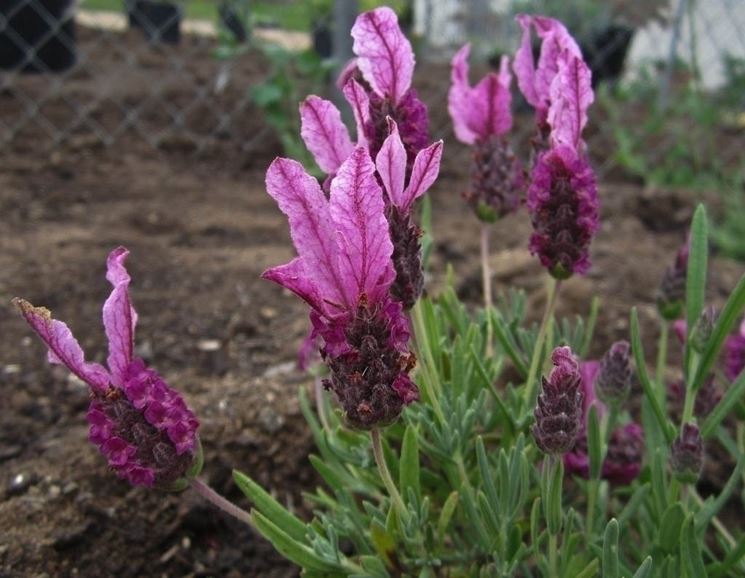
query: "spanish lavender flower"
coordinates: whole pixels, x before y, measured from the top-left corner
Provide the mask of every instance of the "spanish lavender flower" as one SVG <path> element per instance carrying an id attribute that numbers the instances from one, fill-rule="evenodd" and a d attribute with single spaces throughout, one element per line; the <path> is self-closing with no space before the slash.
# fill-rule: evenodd
<path id="1" fill-rule="evenodd" d="M 512 126 L 509 60 L 507 56 L 502 57 L 499 74 L 489 73 L 474 87 L 470 86 L 468 79 L 468 60 L 470 46 L 466 45 L 457 52 L 452 61 L 451 84 L 448 97 L 448 109 L 453 122 L 456 137 L 462 142 L 472 146 L 471 180 L 469 192 L 464 195 L 479 219 L 491 223 L 519 208 L 521 194 L 525 186 L 525 177 L 522 165 L 513 152 L 506 135 Z"/>
<path id="2" fill-rule="evenodd" d="M 581 376 L 578 363 L 569 347 L 564 346 L 555 348 L 551 357 L 554 366 L 548 378 L 542 377 L 542 390 L 538 398 L 534 412 L 535 422 L 531 431 L 539 449 L 548 454 L 563 454 L 571 450 L 575 443 L 582 424 L 583 394 Z"/>
<path id="3" fill-rule="evenodd" d="M 728 337 L 725 343 L 725 376 L 733 382 L 745 368 L 745 318 L 740 325 L 738 332 Z"/>
<path id="4" fill-rule="evenodd" d="M 686 281 L 688 261 L 690 245 L 690 241 L 686 240 L 685 244 L 679 249 L 674 262 L 671 266 L 666 269 L 657 293 L 657 306 L 661 316 L 668 321 L 672 321 L 678 319 L 683 313 L 685 298 Z"/>
<path id="5" fill-rule="evenodd" d="M 673 474 L 680 482 L 688 484 L 695 484 L 699 477 L 703 466 L 704 454 L 704 447 L 699 428 L 693 424 L 684 424 L 682 431 L 678 437 L 673 441 L 669 458 L 671 467 Z"/>
<path id="6" fill-rule="evenodd" d="M 397 276 L 391 287 L 391 296 L 403 305 L 404 309 L 410 309 L 421 295 L 423 288 L 423 272 L 421 260 L 421 230 L 413 220 L 412 210 L 415 201 L 425 193 L 438 177 L 443 143 L 439 141 L 417 153 L 408 180 L 406 179 L 407 167 L 407 154 L 395 121 L 389 117 L 389 135 L 385 140 L 376 159 L 377 172 L 386 194 L 386 212 L 393 249 L 392 259 Z"/>
<path id="7" fill-rule="evenodd" d="M 534 230 L 530 240 L 530 249 L 556 279 L 565 279 L 576 273 L 583 274 L 590 268 L 589 245 L 599 226 L 599 205 L 595 177 L 584 152 L 585 145 L 581 135 L 587 120 L 587 111 L 594 99 L 589 68 L 582 59 L 574 42 L 559 22 L 541 17 L 520 16 L 518 20 L 524 28 L 523 44 L 515 57 L 515 70 L 520 88 L 528 101 L 536 107 L 539 132 L 545 132 L 544 124 L 549 130 L 547 140 L 548 149 L 539 154 L 533 167 L 527 197 L 527 204 Z M 538 67 L 534 66 L 530 49 L 530 24 L 535 26 L 543 41 Z"/>
<path id="8" fill-rule="evenodd" d="M 548 146 L 549 133 L 552 129 L 549 118 L 552 102 L 557 93 L 553 86 L 554 82 L 560 71 L 559 63 L 570 59 L 583 60 L 579 47 L 562 23 L 554 19 L 542 16 L 522 15 L 515 17 L 523 31 L 521 44 L 515 54 L 513 69 L 517 78 L 518 86 L 526 100 L 535 109 L 537 130 L 536 147 L 540 151 Z M 536 64 L 534 60 L 532 42 L 532 28 L 536 28 L 536 32 L 541 41 L 540 55 Z"/>
<path id="9" fill-rule="evenodd" d="M 348 65 L 340 78 L 340 87 L 354 114 L 357 128 L 357 144 L 368 148 L 371 158 L 376 157 L 389 133 L 388 116 L 397 123 L 406 152 L 407 172 L 411 171 L 417 153 L 429 144 L 427 108 L 411 87 L 415 61 L 411 45 L 399 28 L 396 14 L 389 7 L 381 7 L 359 15 L 352 29 L 353 49 L 357 57 Z M 342 122 L 339 112 L 333 103 L 311 95 L 300 107 L 302 126 L 301 135 L 320 168 L 329 175 L 333 175 L 344 160 L 351 154 L 353 147 L 347 128 Z"/>
<path id="10" fill-rule="evenodd" d="M 409 326 L 400 304 L 391 298 L 391 288 L 395 275 L 392 259 L 393 249 L 385 216 L 385 205 L 372 160 L 364 147 L 357 147 L 349 158 L 342 163 L 330 185 L 330 199 L 326 198 L 317 181 L 305 172 L 300 164 L 288 159 L 277 158 L 267 171 L 267 190 L 288 218 L 292 237 L 298 256 L 288 263 L 265 271 L 263 277 L 279 284 L 301 297 L 311 308 L 310 317 L 315 337 L 322 339 L 321 355 L 331 370 L 331 379 L 325 385 L 335 392 L 345 412 L 347 421 L 353 428 L 368 429 L 391 423 L 399 416 L 404 406 L 418 399 L 418 389 L 408 376 L 416 361 L 408 348 Z"/>
<path id="11" fill-rule="evenodd" d="M 640 475 L 644 448 L 644 438 L 642 426 L 635 423 L 630 423 L 614 430 L 609 440 L 607 453 L 602 468 L 601 476 L 612 484 L 617 485 L 628 485 Z"/>
<path id="12" fill-rule="evenodd" d="M 595 380 L 595 391 L 601 400 L 609 404 L 620 404 L 628 397 L 631 387 L 632 369 L 630 363 L 630 344 L 626 341 L 618 341 L 613 344 L 600 361 L 599 371 Z"/>
<path id="13" fill-rule="evenodd" d="M 130 302 L 129 291 L 130 278 L 124 264 L 129 252 L 122 246 L 109 253 L 106 279 L 115 287 L 103 307 L 103 322 L 109 345 L 108 370 L 99 364 L 85 361 L 84 354 L 67 325 L 52 318 L 48 310 L 21 299 L 13 300 L 27 322 L 49 348 L 48 358 L 51 363 L 62 364 L 91 387 L 91 401 L 87 414 L 90 441 L 97 446 L 117 475 L 136 486 L 174 487 L 180 480 L 197 475 L 201 459 L 197 431 L 199 423 L 178 392 L 171 388 L 162 377 L 134 355 L 134 337 L 137 315 Z"/>

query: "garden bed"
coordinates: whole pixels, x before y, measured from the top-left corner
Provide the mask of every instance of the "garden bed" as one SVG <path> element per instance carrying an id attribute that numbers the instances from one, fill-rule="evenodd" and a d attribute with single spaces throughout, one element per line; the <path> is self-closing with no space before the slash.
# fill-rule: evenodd
<path id="1" fill-rule="evenodd" d="M 265 129 L 258 112 L 248 106 L 241 121 L 219 146 L 196 156 L 191 148 L 165 144 L 158 152 L 136 134 L 123 135 L 113 148 L 105 148 L 81 129 L 79 137 L 49 153 L 30 146 L 48 138 L 40 127 L 1 151 L 0 192 L 0 348 L 0 536 L 0 575 L 103 576 L 293 576 L 297 573 L 264 540 L 209 507 L 192 494 L 169 495 L 132 488 L 114 477 L 86 438 L 87 389 L 64 370 L 47 366 L 43 349 L 8 302 L 16 295 L 48 308 L 68 322 L 91 359 L 106 357 L 99 310 L 109 291 L 102 266 L 109 250 L 122 243 L 131 250 L 132 295 L 139 313 L 138 352 L 183 393 L 202 421 L 206 476 L 215 488 L 247 506 L 229 478 L 232 465 L 241 468 L 304 516 L 310 515 L 301 494 L 319 483 L 306 458 L 313 448 L 296 400 L 296 388 L 309 385 L 310 379 L 295 369 L 296 351 L 308 328 L 302 303 L 258 276 L 266 267 L 286 261 L 292 252 L 285 220 L 263 189 L 264 168 L 279 149 L 269 130 L 260 145 L 244 151 L 241 135 Z M 628 309 L 638 304 L 646 344 L 654 344 L 654 296 L 659 279 L 683 239 L 696 198 L 682 191 L 649 191 L 632 184 L 601 183 L 603 229 L 593 247 L 594 266 L 588 277 L 567 281 L 560 299 L 559 315 L 586 314 L 593 294 L 604 302 L 591 352 L 598 356 L 613 340 L 628 337 Z M 474 305 L 481 299 L 477 223 L 459 196 L 466 180 L 467 151 L 449 138 L 441 178 L 432 191 L 435 241 L 428 290 L 434 294 L 444 281 L 447 263 L 453 264 L 459 294 Z M 525 288 L 533 319 L 542 311 L 543 270 L 526 250 L 530 226 L 524 213 L 495 225 L 492 243 L 495 289 Z M 188 72 L 168 94 L 177 102 L 191 97 L 197 83 L 209 81 L 216 68 L 204 59 L 187 59 Z M 709 286 L 711 301 L 720 303 L 742 273 L 741 265 L 714 258 Z M 69 90 L 90 91 L 125 70 L 114 69 L 116 43 L 105 43 L 95 57 L 108 63 L 105 76 L 83 78 Z M 441 85 L 421 85 L 431 106 L 443 106 Z M 263 77 L 260 62 L 241 67 L 245 85 Z M 168 63 L 153 56 L 152 75 Z M 419 69 L 422 78 L 447 71 Z M 238 88 L 226 98 L 243 98 Z"/>

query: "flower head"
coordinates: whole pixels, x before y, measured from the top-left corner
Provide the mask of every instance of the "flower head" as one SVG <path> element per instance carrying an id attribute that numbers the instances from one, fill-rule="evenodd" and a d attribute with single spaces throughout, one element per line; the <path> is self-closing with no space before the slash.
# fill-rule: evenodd
<path id="1" fill-rule="evenodd" d="M 687 239 L 683 246 L 678 250 L 674 263 L 666 269 L 657 292 L 657 306 L 661 316 L 668 321 L 672 321 L 677 319 L 682 315 L 685 301 L 685 294 L 688 260 L 690 248 L 690 239 Z"/>
<path id="2" fill-rule="evenodd" d="M 407 170 L 411 170 L 415 157 L 429 142 L 427 109 L 411 87 L 415 60 L 411 45 L 400 29 L 395 13 L 387 6 L 359 14 L 351 31 L 356 58 L 346 66 L 339 80 L 340 87 L 354 114 L 357 130 L 357 145 L 367 147 L 372 158 L 376 157 L 389 133 L 387 117 L 391 117 L 397 124 L 406 153 Z M 349 133 L 333 103 L 315 96 L 309 96 L 300 107 L 302 127 L 301 135 L 320 168 L 332 176 L 354 148 Z"/>
<path id="3" fill-rule="evenodd" d="M 86 362 L 83 351 L 66 324 L 52 318 L 49 311 L 20 299 L 14 301 L 23 316 L 49 349 L 48 359 L 51 363 L 62 364 L 91 388 L 91 401 L 87 414 L 90 441 L 97 446 L 117 475 L 135 485 L 172 487 L 185 477 L 196 475 L 201 457 L 197 432 L 199 423 L 178 392 L 171 388 L 162 377 L 134 355 L 134 337 L 137 315 L 130 302 L 129 291 L 130 277 L 124 266 L 128 251 L 120 246 L 110 253 L 107 262 L 107 279 L 114 287 L 103 307 L 103 322 L 109 345 L 108 369 L 96 363 Z"/>
<path id="4" fill-rule="evenodd" d="M 582 424 L 583 399 L 582 382 L 579 365 L 570 348 L 565 346 L 554 349 L 551 359 L 554 366 L 548 378 L 542 377 L 542 390 L 538 398 L 534 412 L 535 422 L 532 429 L 532 433 L 537 445 L 546 454 L 563 454 L 571 450 L 575 443 Z"/>
<path id="5" fill-rule="evenodd" d="M 531 253 L 538 256 L 542 264 L 557 279 L 569 278 L 573 273 L 584 274 L 590 268 L 589 247 L 594 235 L 599 230 L 599 206 L 595 176 L 586 159 L 572 146 L 561 145 L 541 154 L 533 170 L 527 197 L 527 203 L 534 231 L 531 236 L 529 246 Z"/>
<path id="6" fill-rule="evenodd" d="M 395 275 L 392 258 L 393 248 L 386 219 L 383 193 L 375 175 L 375 167 L 366 148 L 357 147 L 348 159 L 342 163 L 330 186 L 330 199 L 326 198 L 317 181 L 305 172 L 300 164 L 288 159 L 276 159 L 267 171 L 267 190 L 288 218 L 292 237 L 298 256 L 289 263 L 265 271 L 263 277 L 286 287 L 308 303 L 315 336 L 323 341 L 321 353 L 332 372 L 328 385 L 336 394 L 343 406 L 348 422 L 356 428 L 369 428 L 389 423 L 397 418 L 404 406 L 418 398 L 417 388 L 407 375 L 414 365 L 414 357 L 408 350 L 409 326 L 400 304 L 391 298 L 391 288 Z"/>
<path id="7" fill-rule="evenodd" d="M 595 382 L 595 390 L 599 398 L 609 404 L 619 404 L 626 400 L 631 389 L 632 369 L 630 363 L 630 344 L 626 341 L 619 341 L 614 343 L 601 360 L 599 370 Z"/>
<path id="8" fill-rule="evenodd" d="M 491 223 L 519 208 L 522 191 L 525 187 L 525 177 L 522 165 L 513 152 L 506 135 L 512 126 L 509 59 L 503 55 L 499 74 L 489 73 L 472 88 L 468 80 L 468 58 L 470 46 L 466 45 L 457 52 L 452 61 L 451 84 L 448 97 L 448 109 L 452 119 L 456 136 L 460 141 L 473 147 L 470 188 L 465 197 L 480 219 Z"/>
<path id="9" fill-rule="evenodd" d="M 673 474 L 677 479 L 683 483 L 692 484 L 696 483 L 703 467 L 704 453 L 704 447 L 702 438 L 699 429 L 696 425 L 687 423 L 683 425 L 681 433 L 672 443 L 669 460 Z"/>

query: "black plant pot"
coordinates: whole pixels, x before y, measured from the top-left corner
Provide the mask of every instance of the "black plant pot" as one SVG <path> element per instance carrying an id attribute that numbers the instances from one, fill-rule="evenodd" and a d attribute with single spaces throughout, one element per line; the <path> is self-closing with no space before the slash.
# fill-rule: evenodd
<path id="1" fill-rule="evenodd" d="M 611 24 L 606 27 L 596 31 L 580 41 L 580 48 L 583 56 L 592 71 L 592 82 L 593 88 L 603 81 L 616 82 L 621 76 L 635 30 L 627 26 L 615 24 Z"/>
<path id="2" fill-rule="evenodd" d="M 182 12 L 180 6 L 172 2 L 152 0 L 130 0 L 127 4 L 128 19 L 130 28 L 140 28 L 150 42 L 161 42 L 171 44 L 176 44 L 180 43 Z"/>
<path id="3" fill-rule="evenodd" d="M 75 64 L 77 57 L 76 50 L 73 0 L 0 0 L 0 70 L 18 70 L 25 73 L 61 72 L 70 68 Z"/>

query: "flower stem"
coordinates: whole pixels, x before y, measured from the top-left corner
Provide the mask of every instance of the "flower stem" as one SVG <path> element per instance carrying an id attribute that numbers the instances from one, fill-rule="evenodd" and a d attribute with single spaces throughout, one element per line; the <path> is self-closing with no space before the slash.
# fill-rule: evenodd
<path id="1" fill-rule="evenodd" d="M 547 302 L 532 355 L 525 387 L 525 398 L 526 406 L 530 409 L 533 405 L 536 392 L 535 384 L 540 363 L 542 359 L 542 352 L 547 330 L 555 309 L 560 284 L 555 278 L 550 277 L 549 281 Z"/>
<path id="2" fill-rule="evenodd" d="M 409 514 L 392 478 L 384 456 L 380 434 L 380 430 L 376 428 L 371 430 L 371 435 L 373 451 L 376 463 L 383 482 L 395 507 L 397 510 L 402 521 L 406 522 L 409 518 Z"/>
<path id="3" fill-rule="evenodd" d="M 667 360 L 668 339 L 669 331 L 669 323 L 667 320 L 663 320 L 661 325 L 658 346 L 658 352 L 656 364 L 656 371 L 655 378 L 658 388 L 658 398 L 662 392 L 664 395 L 664 377 Z"/>
<path id="4" fill-rule="evenodd" d="M 493 331 L 491 315 L 492 305 L 491 273 L 489 261 L 489 224 L 482 222 L 481 229 L 481 237 L 480 241 L 482 274 L 484 304 L 487 326 L 487 332 L 486 353 L 487 357 L 493 356 Z"/>
<path id="5" fill-rule="evenodd" d="M 225 498 L 219 494 L 207 484 L 199 478 L 195 478 L 191 480 L 191 488 L 203 498 L 224 512 L 234 517 L 244 523 L 253 526 L 250 514 Z"/>
<path id="6" fill-rule="evenodd" d="M 599 487 L 599 480 L 594 478 L 588 481 L 589 490 L 587 506 L 585 532 L 588 543 L 592 536 L 594 529 L 594 517 Z"/>
<path id="7" fill-rule="evenodd" d="M 558 578 L 557 557 L 557 535 L 553 534 L 549 534 L 549 574 L 550 578 Z"/>

